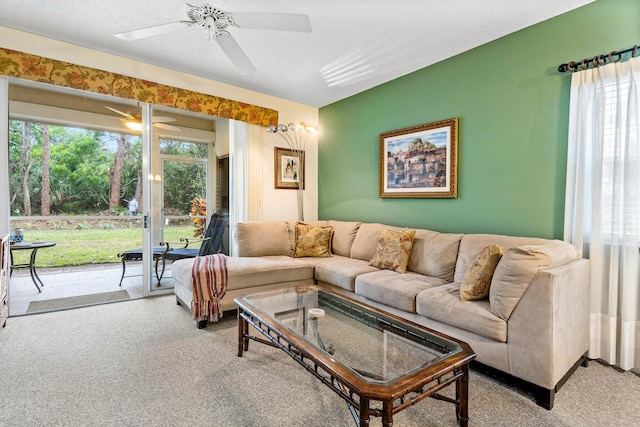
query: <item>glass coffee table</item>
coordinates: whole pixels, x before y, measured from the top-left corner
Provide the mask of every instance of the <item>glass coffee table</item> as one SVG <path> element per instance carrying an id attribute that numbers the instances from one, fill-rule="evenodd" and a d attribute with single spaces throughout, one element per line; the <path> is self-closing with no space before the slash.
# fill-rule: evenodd
<path id="1" fill-rule="evenodd" d="M 383 426 L 393 426 L 393 415 L 427 397 L 443 400 L 455 404 L 458 425 L 468 426 L 468 365 L 476 356 L 470 346 L 463 342 L 327 290 L 306 286 L 246 295 L 234 299 L 238 307 L 238 358 L 248 349 L 249 341 L 253 340 L 279 348 L 303 366 L 314 376 L 345 400 L 357 425 L 368 427 L 370 416 L 381 417 Z M 455 383 L 455 399 L 439 394 L 440 390 Z M 250 335 L 249 324 L 255 328 L 256 335 Z"/>

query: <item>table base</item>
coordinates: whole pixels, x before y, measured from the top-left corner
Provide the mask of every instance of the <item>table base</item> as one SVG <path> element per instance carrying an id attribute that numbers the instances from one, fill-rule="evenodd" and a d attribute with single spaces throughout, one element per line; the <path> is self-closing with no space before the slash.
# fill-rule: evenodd
<path id="1" fill-rule="evenodd" d="M 36 257 L 39 249 L 55 246 L 56 242 L 21 242 L 10 246 L 10 277 L 12 274 L 14 269 L 23 268 L 29 268 L 31 278 L 39 293 L 42 292 L 40 288 L 45 286 L 37 273 L 36 266 Z M 13 250 L 31 250 L 29 264 L 14 264 L 13 259 Z"/>
<path id="2" fill-rule="evenodd" d="M 248 350 L 250 340 L 258 342 L 278 348 L 286 353 L 324 384 L 346 401 L 357 424 L 361 427 L 369 426 L 371 416 L 382 418 L 382 425 L 386 427 L 393 427 L 393 415 L 429 397 L 454 404 L 456 409 L 456 417 L 460 426 L 464 427 L 468 426 L 468 387 L 469 373 L 468 369 L 469 361 L 462 363 L 458 366 L 453 366 L 438 376 L 430 379 L 419 387 L 409 390 L 402 396 L 394 400 L 370 400 L 360 396 L 359 391 L 350 389 L 337 376 L 332 374 L 315 359 L 312 355 L 302 352 L 297 346 L 253 314 L 239 307 L 238 312 L 238 357 L 242 357 L 243 353 Z M 438 394 L 438 391 L 454 383 L 456 387 L 456 395 L 455 399 Z M 249 325 L 253 326 L 263 337 L 254 336 L 249 334 Z M 381 402 L 373 407 L 372 402 Z"/>

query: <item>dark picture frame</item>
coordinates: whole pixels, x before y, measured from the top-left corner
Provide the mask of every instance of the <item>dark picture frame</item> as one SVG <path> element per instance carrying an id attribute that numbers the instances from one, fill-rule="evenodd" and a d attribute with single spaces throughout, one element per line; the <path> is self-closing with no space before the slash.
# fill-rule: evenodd
<path id="1" fill-rule="evenodd" d="M 305 153 L 303 150 L 295 150 L 279 147 L 274 147 L 274 183 L 275 189 L 299 189 L 300 175 L 302 179 L 302 189 L 305 189 L 305 169 L 304 171 Z"/>
<path id="2" fill-rule="evenodd" d="M 458 134 L 458 118 L 449 119 L 383 133 L 379 134 L 379 198 L 457 198 Z"/>

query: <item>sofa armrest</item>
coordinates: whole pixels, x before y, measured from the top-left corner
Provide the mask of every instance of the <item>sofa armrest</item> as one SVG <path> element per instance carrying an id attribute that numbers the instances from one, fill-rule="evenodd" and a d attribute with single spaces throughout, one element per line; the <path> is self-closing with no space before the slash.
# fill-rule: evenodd
<path id="1" fill-rule="evenodd" d="M 590 261 L 585 259 L 578 259 L 568 263 L 538 272 L 532 280 L 530 285 L 514 310 L 508 322 L 508 336 L 510 373 L 547 389 L 552 390 L 571 368 L 588 350 L 589 342 Z"/>

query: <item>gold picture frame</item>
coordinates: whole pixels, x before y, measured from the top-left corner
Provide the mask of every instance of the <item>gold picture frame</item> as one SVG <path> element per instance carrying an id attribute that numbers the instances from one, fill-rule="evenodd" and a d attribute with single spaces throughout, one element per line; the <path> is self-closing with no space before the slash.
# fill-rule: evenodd
<path id="1" fill-rule="evenodd" d="M 275 189 L 299 189 L 300 176 L 301 174 L 302 188 L 305 189 L 305 170 L 304 172 L 305 152 L 302 150 L 295 150 L 279 147 L 274 147 L 274 154 L 275 159 L 274 166 L 274 182 Z"/>
<path id="2" fill-rule="evenodd" d="M 379 198 L 457 198 L 458 131 L 458 118 L 439 121 L 379 134 Z"/>

